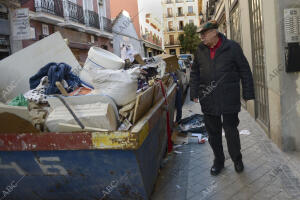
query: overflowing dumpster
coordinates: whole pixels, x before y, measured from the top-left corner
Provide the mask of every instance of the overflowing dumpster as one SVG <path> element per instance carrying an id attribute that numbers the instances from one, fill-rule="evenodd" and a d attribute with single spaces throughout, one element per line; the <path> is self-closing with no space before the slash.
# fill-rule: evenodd
<path id="1" fill-rule="evenodd" d="M 59 33 L 56 33 L 14 54 L 0 62 L 0 70 L 6 70 L 6 74 L 0 74 L 0 189 L 2 193 L 1 200 L 5 198 L 15 200 L 48 200 L 131 199 L 149 199 L 155 183 L 163 156 L 172 150 L 171 135 L 173 124 L 177 88 L 176 74 L 171 74 L 178 69 L 172 68 L 160 57 L 143 60 L 140 55 L 134 55 L 134 62 L 124 60 L 98 47 L 91 48 L 85 66 L 80 66 L 63 39 Z M 33 53 L 39 55 L 32 60 L 26 58 Z"/>

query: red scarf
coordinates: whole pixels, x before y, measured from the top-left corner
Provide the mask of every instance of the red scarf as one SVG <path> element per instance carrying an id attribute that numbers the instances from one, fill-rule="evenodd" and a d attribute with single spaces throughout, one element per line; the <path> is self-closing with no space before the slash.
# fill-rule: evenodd
<path id="1" fill-rule="evenodd" d="M 221 45 L 222 44 L 222 40 L 219 36 L 219 39 L 216 45 L 212 48 L 210 48 L 210 56 L 212 60 L 215 56 L 216 52 L 216 51 Z"/>

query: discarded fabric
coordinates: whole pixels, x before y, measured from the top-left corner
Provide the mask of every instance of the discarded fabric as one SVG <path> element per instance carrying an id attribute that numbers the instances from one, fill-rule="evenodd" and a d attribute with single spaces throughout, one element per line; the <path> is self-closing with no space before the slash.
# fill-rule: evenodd
<path id="1" fill-rule="evenodd" d="M 47 103 L 47 95 L 45 93 L 46 89 L 49 84 L 48 83 L 48 76 L 46 76 L 42 78 L 39 85 L 36 88 L 25 93 L 24 96 L 28 101 L 31 101 L 37 103 Z"/>
<path id="2" fill-rule="evenodd" d="M 60 92 L 55 83 L 58 81 L 58 82 L 62 82 L 64 80 L 66 81 L 68 85 L 66 89 L 68 91 L 66 92 L 71 92 L 78 88 L 81 82 L 78 76 L 74 75 L 71 71 L 72 67 L 64 63 L 49 63 L 40 69 L 38 73 L 31 77 L 29 81 L 30 83 L 30 90 L 34 89 L 40 84 L 41 80 L 44 76 L 48 76 L 49 84 L 46 88 L 45 93 L 45 94 L 49 95 L 50 94 L 60 94 Z"/>
<path id="3" fill-rule="evenodd" d="M 26 106 L 24 107 L 28 106 L 28 102 L 25 97 L 21 94 L 19 95 L 12 100 L 8 105 L 13 106 Z"/>

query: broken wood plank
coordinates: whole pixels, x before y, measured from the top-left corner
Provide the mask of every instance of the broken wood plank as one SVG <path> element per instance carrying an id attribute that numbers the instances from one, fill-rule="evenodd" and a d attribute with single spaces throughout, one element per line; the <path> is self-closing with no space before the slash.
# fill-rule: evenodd
<path id="1" fill-rule="evenodd" d="M 145 91 L 143 93 L 139 94 L 136 100 L 136 105 L 134 110 L 133 119 L 133 124 L 135 124 L 141 117 L 145 115 L 148 110 L 152 107 L 154 92 L 154 87 L 150 87 Z"/>

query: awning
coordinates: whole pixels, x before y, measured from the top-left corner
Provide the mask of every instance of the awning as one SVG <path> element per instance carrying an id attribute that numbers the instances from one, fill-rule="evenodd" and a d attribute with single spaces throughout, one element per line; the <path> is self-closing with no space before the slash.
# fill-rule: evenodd
<path id="1" fill-rule="evenodd" d="M 154 49 L 161 51 L 164 51 L 161 49 L 163 48 L 159 46 L 151 43 L 147 41 L 143 40 L 145 47 L 151 48 Z"/>

